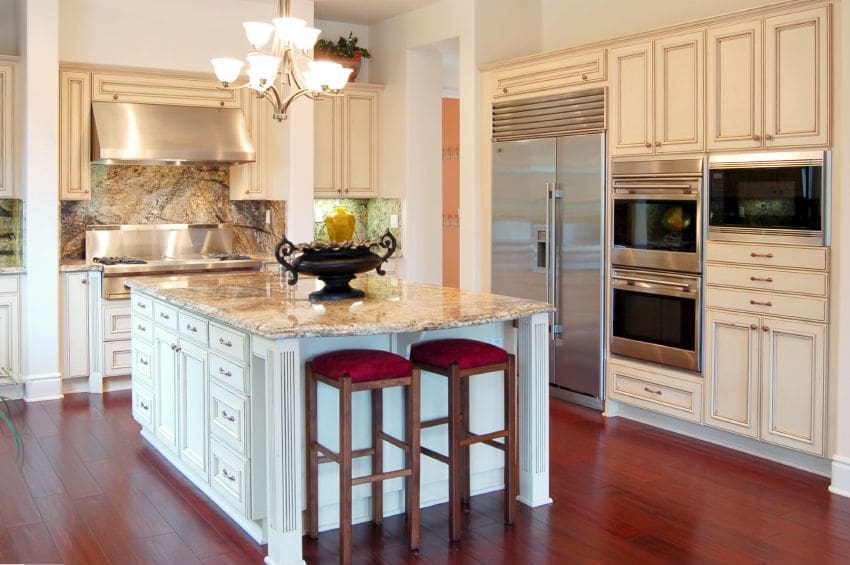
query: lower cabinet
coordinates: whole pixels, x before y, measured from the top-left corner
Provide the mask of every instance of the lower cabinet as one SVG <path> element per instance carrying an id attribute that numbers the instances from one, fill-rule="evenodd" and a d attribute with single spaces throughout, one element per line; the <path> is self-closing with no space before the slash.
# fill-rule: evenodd
<path id="1" fill-rule="evenodd" d="M 89 303 L 88 272 L 73 272 L 64 274 L 63 281 L 64 316 L 63 333 L 64 341 L 63 374 L 64 378 L 87 377 L 90 371 L 89 316 Z"/>
<path id="2" fill-rule="evenodd" d="M 207 361 L 207 352 L 199 346 L 185 340 L 180 340 L 177 350 L 179 367 L 178 380 L 179 427 L 180 433 L 179 440 L 180 458 L 200 474 L 206 476 L 207 472 L 208 400 Z"/>
<path id="3" fill-rule="evenodd" d="M 177 451 L 177 402 L 178 370 L 177 335 L 155 326 L 154 331 L 154 350 L 155 412 L 155 436 L 173 450 Z"/>
<path id="4" fill-rule="evenodd" d="M 749 315 L 707 308 L 705 341 L 706 363 L 705 425 L 756 438 L 771 443 L 817 455 L 824 453 L 826 325 L 765 316 Z"/>
<path id="5" fill-rule="evenodd" d="M 619 359 L 613 359 L 608 362 L 607 377 L 607 387 L 608 397 L 617 401 L 699 424 L 702 414 L 702 385 L 700 376 L 680 372 L 673 377 L 665 367 L 663 373 L 639 364 Z"/>

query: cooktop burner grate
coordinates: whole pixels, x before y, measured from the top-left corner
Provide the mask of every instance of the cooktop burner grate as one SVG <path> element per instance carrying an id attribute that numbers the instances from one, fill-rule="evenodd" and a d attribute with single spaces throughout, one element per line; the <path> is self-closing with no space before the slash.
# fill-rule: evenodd
<path id="1" fill-rule="evenodd" d="M 97 257 L 93 258 L 93 262 L 105 265 L 111 265 L 134 264 L 146 264 L 147 262 L 143 259 L 132 257 L 123 256 L 121 257 Z"/>

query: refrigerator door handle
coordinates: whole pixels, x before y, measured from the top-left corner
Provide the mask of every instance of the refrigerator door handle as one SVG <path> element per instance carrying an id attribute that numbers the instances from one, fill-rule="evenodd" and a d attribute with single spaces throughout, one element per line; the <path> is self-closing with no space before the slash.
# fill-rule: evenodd
<path id="1" fill-rule="evenodd" d="M 557 199 L 561 197 L 555 182 L 552 182 L 548 197 L 548 217 L 547 222 L 549 226 L 548 235 L 549 241 L 548 276 L 549 282 L 548 286 L 551 290 L 551 298 L 550 303 L 556 308 L 553 314 L 552 331 L 553 336 L 561 334 L 562 330 L 560 315 L 560 311 L 558 281 L 558 228 Z"/>
<path id="2" fill-rule="evenodd" d="M 545 243 L 546 247 L 545 256 L 546 278 L 546 301 L 551 304 L 553 301 L 553 290 L 551 286 L 551 275 L 552 269 L 551 258 L 552 236 L 552 225 L 550 221 L 551 217 L 551 199 L 552 191 L 550 187 L 550 183 L 546 181 L 546 222 L 545 226 L 546 234 L 546 239 Z"/>

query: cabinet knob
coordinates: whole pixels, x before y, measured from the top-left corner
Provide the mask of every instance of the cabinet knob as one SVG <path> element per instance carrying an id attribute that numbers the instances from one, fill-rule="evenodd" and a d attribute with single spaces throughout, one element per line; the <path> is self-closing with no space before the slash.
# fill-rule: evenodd
<path id="1" fill-rule="evenodd" d="M 760 141 L 761 138 L 760 135 L 756 134 L 757 135 L 753 135 L 753 140 L 756 141 Z"/>
<path id="2" fill-rule="evenodd" d="M 220 106 L 224 106 L 225 104 L 225 102 L 224 101 L 220 101 Z"/>
<path id="3" fill-rule="evenodd" d="M 659 141 L 656 141 L 655 144 L 656 147 L 661 147 L 662 145 L 663 144 Z"/>
<path id="4" fill-rule="evenodd" d="M 769 327 L 765 326 L 762 326 L 762 330 L 765 332 L 768 332 L 769 331 Z"/>
<path id="5" fill-rule="evenodd" d="M 770 141 L 774 139 L 774 136 L 771 134 L 766 134 L 765 136 L 765 140 Z"/>
<path id="6" fill-rule="evenodd" d="M 588 80 L 588 76 L 586 74 L 582 74 L 581 77 L 582 80 Z"/>
<path id="7" fill-rule="evenodd" d="M 504 87 L 503 89 L 502 87 L 502 92 L 503 94 L 507 94 L 508 92 L 508 88 Z"/>
<path id="8" fill-rule="evenodd" d="M 757 324 L 751 324 L 750 327 L 750 329 L 755 331 L 759 329 L 758 328 Z"/>
<path id="9" fill-rule="evenodd" d="M 646 142 L 645 146 L 646 148 L 650 148 L 652 147 L 652 143 L 648 142 Z"/>
<path id="10" fill-rule="evenodd" d="M 81 280 L 81 284 L 86 285 L 87 283 L 87 278 L 86 280 L 85 278 Z"/>
<path id="11" fill-rule="evenodd" d="M 113 100 L 118 100 L 119 96 L 117 94 L 113 94 Z"/>

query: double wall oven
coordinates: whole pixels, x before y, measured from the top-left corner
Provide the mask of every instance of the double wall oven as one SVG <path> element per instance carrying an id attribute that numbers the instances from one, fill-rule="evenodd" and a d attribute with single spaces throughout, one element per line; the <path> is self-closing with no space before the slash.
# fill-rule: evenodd
<path id="1" fill-rule="evenodd" d="M 609 254 L 611 259 L 611 284 L 609 344 L 611 353 L 695 371 L 700 371 L 701 319 L 702 212 L 704 159 L 664 160 L 615 162 L 611 166 Z"/>

